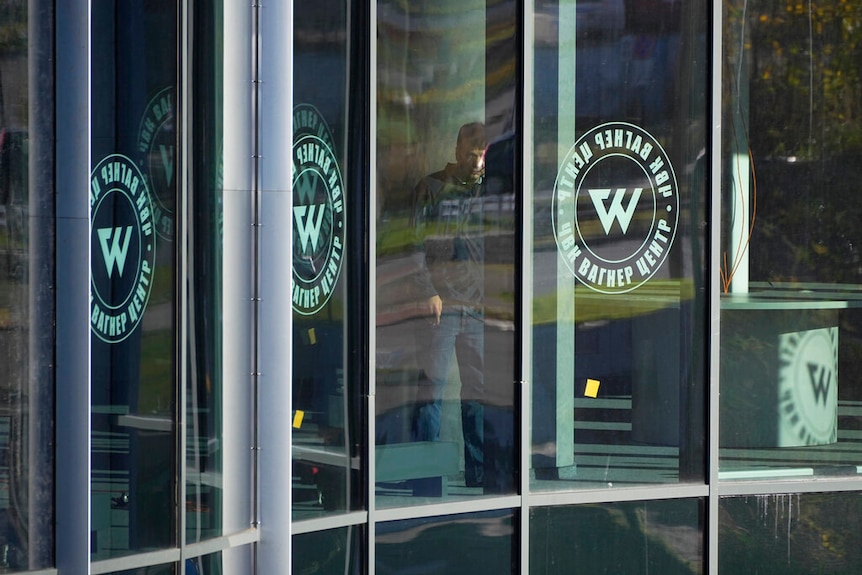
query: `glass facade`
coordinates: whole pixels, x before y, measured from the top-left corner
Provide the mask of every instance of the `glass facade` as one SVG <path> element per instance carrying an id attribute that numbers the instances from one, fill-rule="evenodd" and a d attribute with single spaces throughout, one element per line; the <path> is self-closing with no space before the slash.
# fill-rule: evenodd
<path id="1" fill-rule="evenodd" d="M 537 2 L 534 48 L 532 188 L 528 203 L 533 234 L 530 240 L 531 340 L 532 422 L 531 458 L 532 489 L 545 490 L 704 481 L 705 404 L 703 343 L 706 279 L 704 266 L 706 210 L 704 152 L 707 146 L 706 67 L 707 32 L 704 2 L 657 2 L 649 10 L 631 2 Z"/>
<path id="2" fill-rule="evenodd" d="M 515 185 L 517 52 L 515 2 L 458 2 L 427 3 L 378 2 L 376 238 L 374 322 L 376 399 L 374 434 L 377 506 L 387 506 L 515 492 L 515 301 L 517 297 L 515 224 L 520 204 Z"/>
<path id="3" fill-rule="evenodd" d="M 854 3 L 829 3 L 807 7 L 755 3 L 746 10 L 729 3 L 724 24 L 726 78 L 722 86 L 723 144 L 722 226 L 721 309 L 721 478 L 735 479 L 775 477 L 858 476 L 861 462 L 859 430 L 859 324 L 859 232 L 854 172 L 860 152 L 857 117 L 859 77 L 855 49 L 860 7 Z"/>
<path id="4" fill-rule="evenodd" d="M 177 373 L 176 346 L 176 252 L 174 245 L 176 182 L 177 7 L 171 2 L 102 2 L 93 5 L 93 118 L 91 149 L 92 166 L 90 187 L 91 267 L 92 534 L 91 551 L 94 560 L 150 549 L 166 548 L 176 544 L 175 506 Z"/>
<path id="5" fill-rule="evenodd" d="M 247 5 L 219 0 L 0 0 L 0 573 L 76 574 L 404 573 L 858 573 L 862 442 L 860 203 L 855 190 L 862 149 L 861 1 L 669 0 L 335 0 Z"/>
<path id="6" fill-rule="evenodd" d="M 50 3 L 0 2 L 0 375 L 0 549 L 0 571 L 10 572 L 51 567 L 54 547 L 52 520 L 54 512 L 54 483 L 53 422 L 50 416 L 54 409 L 52 360 L 55 348 L 51 332 L 54 318 L 54 301 L 50 288 L 55 248 L 52 183 L 53 122 L 42 115 L 53 109 L 52 80 L 44 75 L 47 61 L 53 49 L 50 24 L 39 20 L 41 14 L 50 14 Z"/>

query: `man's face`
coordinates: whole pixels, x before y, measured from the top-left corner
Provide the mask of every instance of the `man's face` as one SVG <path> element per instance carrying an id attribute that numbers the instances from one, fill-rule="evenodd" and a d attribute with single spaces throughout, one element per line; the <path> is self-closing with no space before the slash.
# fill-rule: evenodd
<path id="1" fill-rule="evenodd" d="M 464 182 L 472 184 L 477 182 L 484 174 L 485 166 L 485 147 L 474 143 L 457 144 L 456 151 L 456 160 L 459 178 Z"/>

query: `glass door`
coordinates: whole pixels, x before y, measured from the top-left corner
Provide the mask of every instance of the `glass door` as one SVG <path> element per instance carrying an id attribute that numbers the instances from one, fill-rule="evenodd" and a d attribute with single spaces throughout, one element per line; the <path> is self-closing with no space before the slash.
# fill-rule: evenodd
<path id="1" fill-rule="evenodd" d="M 408 3 L 380 0 L 377 6 L 377 161 L 376 170 L 375 305 L 375 446 L 377 507 L 385 507 L 465 499 L 515 492 L 515 382 L 516 223 L 520 201 L 515 168 L 518 68 L 516 33 L 517 2 L 480 0 Z"/>
<path id="2" fill-rule="evenodd" d="M 531 487 L 537 491 L 702 481 L 704 476 L 704 354 L 705 266 L 704 262 L 705 194 L 707 20 L 702 2 L 595 0 L 540 0 L 535 4 L 532 177 L 527 203 L 532 226 L 531 254 L 526 276 L 531 279 Z"/>

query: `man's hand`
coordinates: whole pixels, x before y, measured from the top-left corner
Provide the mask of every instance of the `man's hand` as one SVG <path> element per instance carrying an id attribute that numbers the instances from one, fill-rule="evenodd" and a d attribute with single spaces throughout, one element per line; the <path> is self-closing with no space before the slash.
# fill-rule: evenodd
<path id="1" fill-rule="evenodd" d="M 443 307 L 442 300 L 439 295 L 434 295 L 427 300 L 427 310 L 433 325 L 439 325 Z"/>

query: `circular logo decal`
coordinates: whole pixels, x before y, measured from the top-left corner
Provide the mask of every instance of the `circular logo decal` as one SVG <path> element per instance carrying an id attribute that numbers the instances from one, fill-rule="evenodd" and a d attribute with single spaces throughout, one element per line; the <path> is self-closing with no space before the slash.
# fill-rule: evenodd
<path id="1" fill-rule="evenodd" d="M 779 409 L 781 416 L 780 446 L 831 444 L 837 440 L 837 428 L 838 327 L 831 327 L 779 335 Z"/>
<path id="2" fill-rule="evenodd" d="M 113 154 L 102 159 L 91 173 L 90 197 L 91 287 L 91 330 L 100 339 L 108 343 L 117 343 L 126 339 L 139 324 L 150 295 L 153 277 L 155 252 L 152 203 L 145 179 L 133 161 L 123 155 Z"/>
<path id="3" fill-rule="evenodd" d="M 574 276 L 587 287 L 601 293 L 614 294 L 632 291 L 654 276 L 666 259 L 675 237 L 678 219 L 678 192 L 676 178 L 668 156 L 656 139 L 643 129 L 628 123 L 614 122 L 598 126 L 585 133 L 567 153 L 556 178 L 552 204 L 552 222 L 559 253 Z"/>
<path id="4" fill-rule="evenodd" d="M 299 104 L 294 108 L 293 117 L 294 143 L 302 137 L 306 135 L 314 135 L 321 139 L 331 150 L 335 150 L 334 139 L 328 125 L 316 107 L 310 104 Z"/>
<path id="5" fill-rule="evenodd" d="M 154 200 L 152 221 L 159 236 L 169 241 L 172 240 L 174 227 L 175 177 L 175 136 L 174 91 L 172 86 L 162 90 L 149 101 L 140 124 L 137 139 L 137 149 L 142 159 L 140 163 Z"/>
<path id="6" fill-rule="evenodd" d="M 303 315 L 314 315 L 329 301 L 340 274 L 343 257 L 345 229 L 343 183 L 337 160 L 326 142 L 315 135 L 302 135 L 294 142 L 293 155 L 294 168 L 293 193 L 294 230 L 293 235 L 293 283 L 292 298 L 294 311 Z"/>

